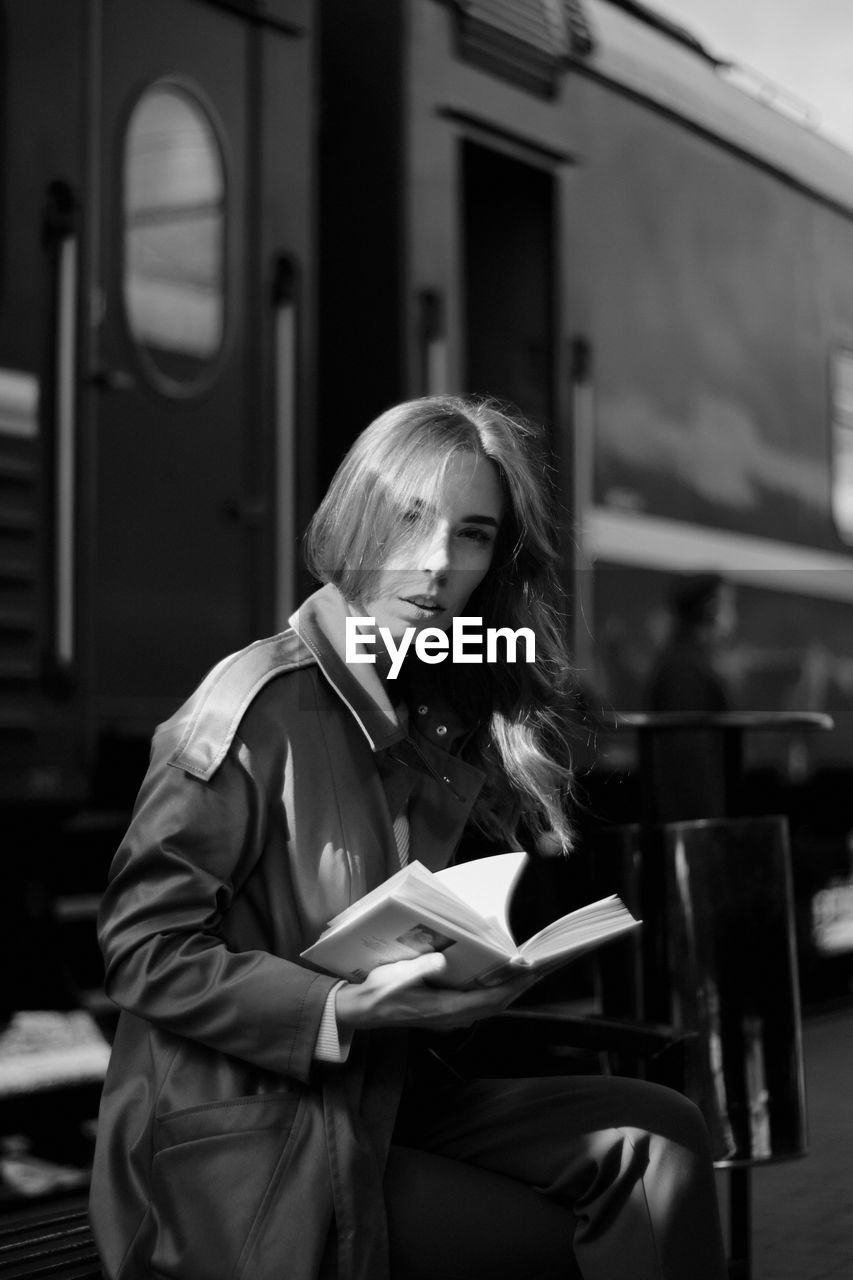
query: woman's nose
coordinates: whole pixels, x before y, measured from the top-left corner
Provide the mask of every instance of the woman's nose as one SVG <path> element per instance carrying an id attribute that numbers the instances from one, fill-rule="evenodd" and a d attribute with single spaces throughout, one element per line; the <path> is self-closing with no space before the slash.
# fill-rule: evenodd
<path id="1" fill-rule="evenodd" d="M 450 538 L 447 530 L 438 528 L 434 530 L 422 548 L 421 561 L 421 567 L 433 576 L 441 576 L 447 573 L 450 567 Z"/>

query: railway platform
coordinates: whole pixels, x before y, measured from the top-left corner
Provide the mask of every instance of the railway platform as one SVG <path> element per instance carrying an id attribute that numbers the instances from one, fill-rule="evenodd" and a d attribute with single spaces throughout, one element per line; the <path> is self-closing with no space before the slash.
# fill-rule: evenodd
<path id="1" fill-rule="evenodd" d="M 853 1006 L 810 1012 L 804 1022 L 804 1048 L 809 1125 L 809 1153 L 802 1159 L 754 1169 L 752 1177 L 753 1203 L 753 1280 L 849 1280 L 853 1275 L 853 1049 Z"/>

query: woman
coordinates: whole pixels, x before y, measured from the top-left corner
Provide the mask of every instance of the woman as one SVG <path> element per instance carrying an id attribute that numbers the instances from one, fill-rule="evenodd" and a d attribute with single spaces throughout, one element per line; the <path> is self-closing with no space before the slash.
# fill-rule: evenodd
<path id="1" fill-rule="evenodd" d="M 441 1153 L 520 1178 L 570 1206 L 577 1215 L 576 1252 L 586 1280 L 681 1276 L 718 1280 L 723 1274 L 713 1183 L 701 1120 L 688 1102 L 667 1091 L 616 1079 L 462 1083 L 420 1071 L 423 1049 L 407 1057 L 408 1029 L 441 1034 L 504 1009 L 528 984 L 524 978 L 485 990 L 458 992 L 439 986 L 445 957 L 435 953 L 381 967 L 356 986 L 311 970 L 298 958 L 334 915 L 415 857 L 433 869 L 448 864 L 465 828 L 510 845 L 520 826 L 530 840 L 568 848 L 569 759 L 564 740 L 569 671 L 559 634 L 554 552 L 537 434 L 490 403 L 442 397 L 402 404 L 374 421 L 345 458 L 308 532 L 308 564 L 326 585 L 302 604 L 287 631 L 224 660 L 155 736 L 151 762 L 127 836 L 116 856 L 100 915 L 108 992 L 122 1009 L 101 1109 L 92 1196 L 93 1223 L 109 1280 L 252 1278 L 385 1280 L 387 1252 L 382 1178 L 392 1141 Z M 536 660 L 475 665 L 407 661 L 392 680 L 393 657 L 407 632 L 449 628 L 460 615 L 536 633 Z M 346 661 L 347 619 L 355 618 L 372 645 L 377 663 Z"/>

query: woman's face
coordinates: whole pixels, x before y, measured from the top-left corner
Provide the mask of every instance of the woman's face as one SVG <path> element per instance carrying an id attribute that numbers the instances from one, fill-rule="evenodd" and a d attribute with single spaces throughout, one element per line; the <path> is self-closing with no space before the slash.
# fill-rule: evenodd
<path id="1" fill-rule="evenodd" d="M 422 539 L 416 534 L 385 560 L 374 598 L 358 601 L 362 614 L 376 618 L 376 627 L 386 627 L 395 639 L 411 628 L 418 632 L 428 627 L 449 628 L 454 617 L 462 613 L 472 592 L 484 578 L 490 566 L 504 505 L 497 468 L 491 461 L 473 453 L 458 454 L 447 468 L 445 483 L 435 500 L 435 509 L 424 513 Z"/>

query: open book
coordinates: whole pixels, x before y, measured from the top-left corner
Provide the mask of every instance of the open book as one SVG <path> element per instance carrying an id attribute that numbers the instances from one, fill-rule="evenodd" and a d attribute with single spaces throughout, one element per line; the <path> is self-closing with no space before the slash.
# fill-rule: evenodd
<path id="1" fill-rule="evenodd" d="M 357 982 L 378 965 L 414 957 L 429 951 L 443 951 L 447 960 L 446 985 L 460 988 L 502 981 L 514 970 L 532 969 L 545 972 L 586 951 L 637 927 L 638 923 L 617 896 L 611 896 L 578 909 L 545 927 L 521 945 L 516 944 L 509 929 L 509 913 L 512 897 L 528 858 L 525 852 L 507 852 L 460 864 L 434 873 L 414 861 L 334 918 L 319 939 L 302 954 L 302 958 L 325 970 Z"/>

